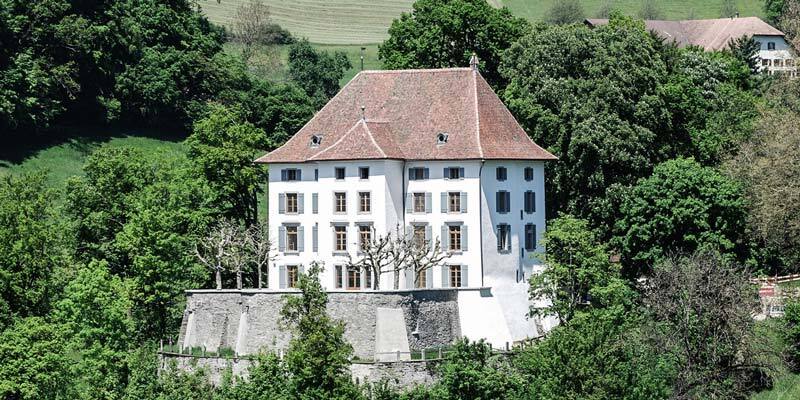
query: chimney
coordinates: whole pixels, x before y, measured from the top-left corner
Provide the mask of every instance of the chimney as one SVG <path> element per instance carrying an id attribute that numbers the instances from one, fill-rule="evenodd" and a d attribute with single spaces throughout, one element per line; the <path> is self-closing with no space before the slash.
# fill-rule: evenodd
<path id="1" fill-rule="evenodd" d="M 735 18 L 739 18 L 739 13 L 738 10 L 735 14 Z"/>
<path id="2" fill-rule="evenodd" d="M 366 108 L 363 104 L 361 107 L 361 119 L 365 121 L 366 121 L 365 112 L 365 108 Z"/>
<path id="3" fill-rule="evenodd" d="M 477 71 L 479 62 L 478 58 L 475 52 L 473 52 L 469 62 L 470 68 L 475 71 Z"/>

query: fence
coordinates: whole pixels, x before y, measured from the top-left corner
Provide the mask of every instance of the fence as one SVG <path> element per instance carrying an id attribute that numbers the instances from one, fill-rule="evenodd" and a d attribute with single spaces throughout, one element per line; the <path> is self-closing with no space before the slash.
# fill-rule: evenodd
<path id="1" fill-rule="evenodd" d="M 791 282 L 800 280 L 800 274 L 790 274 L 792 275 L 778 276 L 772 277 L 752 278 L 750 282 L 757 284 L 761 284 L 772 285 L 776 284 L 781 283 Z"/>

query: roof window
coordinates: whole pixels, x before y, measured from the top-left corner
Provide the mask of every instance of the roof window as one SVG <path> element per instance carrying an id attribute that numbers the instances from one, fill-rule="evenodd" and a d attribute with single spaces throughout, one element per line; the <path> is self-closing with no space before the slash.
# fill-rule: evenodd
<path id="1" fill-rule="evenodd" d="M 313 147 L 318 147 L 321 143 L 323 136 L 319 134 L 314 134 L 316 135 L 312 135 L 310 144 L 312 148 Z"/>
<path id="2" fill-rule="evenodd" d="M 437 145 L 442 145 L 446 143 L 447 143 L 448 137 L 448 133 L 444 132 L 441 132 L 437 134 Z"/>

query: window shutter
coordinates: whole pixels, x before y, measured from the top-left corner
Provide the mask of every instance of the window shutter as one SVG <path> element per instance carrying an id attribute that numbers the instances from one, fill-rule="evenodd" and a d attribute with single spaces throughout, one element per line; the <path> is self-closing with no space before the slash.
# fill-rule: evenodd
<path id="1" fill-rule="evenodd" d="M 460 169 L 459 167 L 459 178 L 465 178 L 465 174 L 464 169 L 462 166 Z"/>
<path id="2" fill-rule="evenodd" d="M 302 176 L 301 178 L 302 171 L 301 169 L 297 169 L 296 173 L 296 177 L 298 181 L 302 181 Z"/>
<path id="3" fill-rule="evenodd" d="M 415 275 L 413 271 L 413 266 L 405 271 L 406 273 L 406 288 L 409 289 L 414 289 L 415 287 Z"/>
<path id="4" fill-rule="evenodd" d="M 406 238 L 411 238 L 413 234 L 413 226 L 411 225 L 407 225 L 405 228 L 405 234 Z"/>
<path id="5" fill-rule="evenodd" d="M 304 252 L 304 228 L 305 227 L 302 226 L 298 227 L 298 252 Z"/>
<path id="6" fill-rule="evenodd" d="M 281 289 L 285 289 L 287 285 L 286 266 L 282 265 L 279 268 L 279 288 Z"/>
<path id="7" fill-rule="evenodd" d="M 442 265 L 441 268 L 442 273 L 441 276 L 441 287 L 444 288 L 450 287 L 449 271 L 450 267 L 447 265 Z"/>
<path id="8" fill-rule="evenodd" d="M 504 195 L 505 204 L 504 209 L 506 212 L 510 212 L 511 207 L 510 206 L 510 193 L 509 195 L 507 191 L 505 197 Z"/>
<path id="9" fill-rule="evenodd" d="M 299 265 L 298 268 L 298 275 L 300 274 L 301 274 L 305 273 L 305 269 L 304 265 Z M 299 276 L 298 276 L 298 280 L 299 280 Z"/>
<path id="10" fill-rule="evenodd" d="M 537 247 L 537 228 L 535 224 L 533 226 L 533 246 L 532 251 L 535 251 Z"/>
<path id="11" fill-rule="evenodd" d="M 287 169 L 281 169 L 281 181 L 287 181 L 288 177 L 287 176 Z"/>
<path id="12" fill-rule="evenodd" d="M 447 213 L 448 211 L 448 193 L 446 192 L 442 192 L 440 197 L 441 199 L 441 212 L 443 213 Z"/>
<path id="13" fill-rule="evenodd" d="M 432 288 L 433 286 L 433 268 L 429 268 L 425 271 L 426 277 L 426 287 L 428 288 Z"/>
<path id="14" fill-rule="evenodd" d="M 424 168 L 423 171 L 423 179 L 427 180 L 428 178 L 429 180 L 429 170 L 428 168 Z"/>
<path id="15" fill-rule="evenodd" d="M 279 226 L 279 231 L 278 235 L 279 241 L 279 249 L 280 253 L 285 251 L 286 241 L 286 232 L 285 227 L 281 226 Z"/>
<path id="16" fill-rule="evenodd" d="M 316 253 L 318 252 L 318 227 L 319 226 L 315 225 L 312 228 L 312 251 Z"/>
<path id="17" fill-rule="evenodd" d="M 411 193 L 407 193 L 406 198 L 406 212 L 408 213 L 412 213 L 413 211 L 413 194 Z"/>
<path id="18" fill-rule="evenodd" d="M 426 213 L 431 213 L 432 211 L 432 193 L 426 191 L 425 196 L 425 207 Z"/>
<path id="19" fill-rule="evenodd" d="M 502 196 L 502 192 L 497 192 L 496 195 L 496 212 L 500 213 L 502 209 L 502 203 L 503 199 Z"/>
<path id="20" fill-rule="evenodd" d="M 340 287 L 341 282 L 337 282 L 338 278 L 339 278 L 338 273 L 338 272 L 342 267 L 343 266 L 336 265 L 333 269 L 333 288 L 336 289 L 340 288 L 341 286 Z"/>
<path id="21" fill-rule="evenodd" d="M 304 212 L 304 195 L 305 194 L 301 193 L 299 194 L 298 195 L 298 214 L 303 214 Z"/>
<path id="22" fill-rule="evenodd" d="M 409 168 L 408 171 L 408 179 L 409 181 L 414 180 L 414 176 L 412 172 L 413 170 L 413 168 Z"/>
<path id="23" fill-rule="evenodd" d="M 509 225 L 506 230 L 506 243 L 507 249 L 510 253 L 513 249 L 512 250 L 511 236 L 511 229 Z"/>
<path id="24" fill-rule="evenodd" d="M 450 169 L 449 167 L 444 167 L 443 170 L 443 179 L 449 179 Z"/>
<path id="25" fill-rule="evenodd" d="M 466 265 L 461 265 L 460 270 L 461 268 L 461 287 L 467 287 L 469 286 L 468 275 L 468 266 Z"/>
<path id="26" fill-rule="evenodd" d="M 460 195 L 460 201 L 461 213 L 466 213 L 467 211 L 467 203 L 468 199 L 467 192 L 461 192 Z"/>
<path id="27" fill-rule="evenodd" d="M 497 242 L 497 249 L 498 251 L 502 251 L 503 250 L 502 241 L 503 241 L 502 234 L 502 230 L 500 225 L 499 224 L 496 228 Z"/>
<path id="28" fill-rule="evenodd" d="M 467 226 L 462 224 L 461 229 L 461 250 L 463 251 L 467 251 L 468 249 L 468 233 Z"/>
<path id="29" fill-rule="evenodd" d="M 536 211 L 536 199 L 535 192 L 533 192 L 532 195 L 532 209 L 535 214 Z"/>
<path id="30" fill-rule="evenodd" d="M 432 243 L 433 245 L 432 238 L 432 227 L 429 225 L 427 225 L 425 229 L 425 239 L 427 243 L 429 248 L 432 248 Z"/>
<path id="31" fill-rule="evenodd" d="M 318 193 L 313 193 L 312 196 L 312 212 L 313 214 L 317 214 L 318 213 L 318 209 L 319 197 Z"/>
<path id="32" fill-rule="evenodd" d="M 278 213 L 280 214 L 284 214 L 285 212 L 285 194 L 281 193 L 280 195 L 279 193 L 278 208 Z"/>
<path id="33" fill-rule="evenodd" d="M 442 225 L 441 230 L 441 234 L 440 238 L 442 250 L 446 250 L 449 249 L 448 225 Z"/>

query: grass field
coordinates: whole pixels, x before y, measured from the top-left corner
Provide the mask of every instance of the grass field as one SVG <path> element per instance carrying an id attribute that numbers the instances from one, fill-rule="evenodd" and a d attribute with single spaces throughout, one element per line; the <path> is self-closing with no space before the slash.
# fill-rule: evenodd
<path id="1" fill-rule="evenodd" d="M 311 42 L 325 44 L 339 44 L 380 43 L 387 37 L 387 30 L 393 20 L 399 17 L 402 12 L 410 10 L 414 0 L 265 0 L 271 11 L 273 20 L 287 29 L 297 36 L 308 38 Z M 708 0 L 701 2 L 690 0 L 657 0 L 658 7 L 666 19 L 707 18 L 717 18 L 721 16 L 724 0 Z M 542 20 L 553 3 L 560 0 L 490 0 L 490 4 L 506 6 L 515 14 L 533 21 Z M 240 4 L 250 0 L 198 0 L 202 10 L 213 22 L 224 25 L 230 25 Z M 595 16 L 602 6 L 607 4 L 629 15 L 636 15 L 642 4 L 642 0 L 581 0 L 587 17 Z M 762 0 L 734 0 L 741 16 L 762 16 Z"/>
<path id="2" fill-rule="evenodd" d="M 759 393 L 751 397 L 751 400 L 795 400 L 800 399 L 800 375 L 787 373 L 779 377 L 774 384 L 773 389 Z"/>

